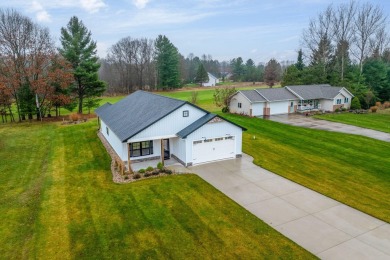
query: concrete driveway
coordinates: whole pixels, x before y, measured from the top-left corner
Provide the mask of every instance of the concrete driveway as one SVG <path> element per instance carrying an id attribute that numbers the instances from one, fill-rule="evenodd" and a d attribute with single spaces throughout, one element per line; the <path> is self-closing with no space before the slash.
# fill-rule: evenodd
<path id="1" fill-rule="evenodd" d="M 323 259 L 390 259 L 390 225 L 386 223 L 336 201 L 286 179 L 253 164 L 252 157 L 244 154 L 243 158 L 223 161 L 190 167 L 187 171 L 194 172 L 233 200 L 284 235 L 314 254 Z"/>
<path id="2" fill-rule="evenodd" d="M 300 114 L 287 114 L 283 115 L 278 115 L 270 116 L 269 120 L 292 125 L 297 126 L 316 129 L 352 134 L 365 136 L 376 139 L 384 141 L 390 142 L 390 134 L 374 130 L 364 128 L 345 124 L 316 119 L 309 116 L 305 116 Z"/>

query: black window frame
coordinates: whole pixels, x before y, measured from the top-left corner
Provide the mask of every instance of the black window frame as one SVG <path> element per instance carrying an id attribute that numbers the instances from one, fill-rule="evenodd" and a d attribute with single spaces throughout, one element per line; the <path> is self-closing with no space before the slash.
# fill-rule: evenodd
<path id="1" fill-rule="evenodd" d="M 183 117 L 189 117 L 189 110 L 184 110 L 183 113 Z"/>
<path id="2" fill-rule="evenodd" d="M 147 140 L 149 141 L 146 141 L 130 143 L 130 157 L 140 157 L 150 155 L 154 154 L 153 153 L 153 141 L 151 140 Z M 137 149 L 134 149 L 135 148 Z"/>
<path id="3" fill-rule="evenodd" d="M 242 103 L 240 102 L 238 102 L 238 108 L 242 108 Z"/>
<path id="4" fill-rule="evenodd" d="M 109 135 L 109 129 L 106 125 L 106 133 L 108 137 Z"/>

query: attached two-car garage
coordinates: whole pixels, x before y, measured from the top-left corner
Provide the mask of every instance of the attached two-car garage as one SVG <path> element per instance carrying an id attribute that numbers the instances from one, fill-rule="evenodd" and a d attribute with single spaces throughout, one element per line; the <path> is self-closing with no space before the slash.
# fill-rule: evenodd
<path id="1" fill-rule="evenodd" d="M 226 137 L 221 137 L 201 140 L 193 141 L 192 152 L 192 160 L 193 164 L 199 164 L 207 162 L 220 160 L 227 159 L 231 159 L 236 157 L 235 146 L 235 136 L 224 136 Z"/>

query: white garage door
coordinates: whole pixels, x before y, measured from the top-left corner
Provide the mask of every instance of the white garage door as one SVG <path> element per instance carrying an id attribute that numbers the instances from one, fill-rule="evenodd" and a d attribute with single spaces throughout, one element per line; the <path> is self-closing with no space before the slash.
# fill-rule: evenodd
<path id="1" fill-rule="evenodd" d="M 205 163 L 206 162 L 224 159 L 235 158 L 235 141 L 233 135 L 228 137 L 223 137 L 203 140 L 195 141 L 193 142 L 192 157 L 193 164 Z"/>
<path id="2" fill-rule="evenodd" d="M 290 102 L 286 102 L 282 101 L 284 102 L 271 102 L 270 105 L 270 113 L 271 115 L 282 114 L 286 114 L 288 113 L 289 103 Z"/>

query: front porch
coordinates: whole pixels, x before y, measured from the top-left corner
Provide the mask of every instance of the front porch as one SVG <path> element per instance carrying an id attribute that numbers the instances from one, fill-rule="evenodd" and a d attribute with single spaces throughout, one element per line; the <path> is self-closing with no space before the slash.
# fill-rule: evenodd
<path id="1" fill-rule="evenodd" d="M 158 163 L 161 162 L 161 159 L 155 159 L 151 160 L 147 160 L 145 161 L 135 162 L 131 163 L 131 167 L 133 171 L 137 171 L 141 169 L 145 169 L 150 166 L 154 168 L 156 168 Z M 164 160 L 164 165 L 165 167 L 172 166 L 181 166 L 183 165 L 172 157 L 170 159 Z M 124 161 L 125 165 L 128 165 L 127 161 Z"/>
<path id="2" fill-rule="evenodd" d="M 297 111 L 298 113 L 302 113 L 315 111 L 319 111 L 321 108 L 321 104 L 319 104 L 319 100 L 317 99 L 313 99 L 315 100 L 300 100 L 298 104 Z"/>

